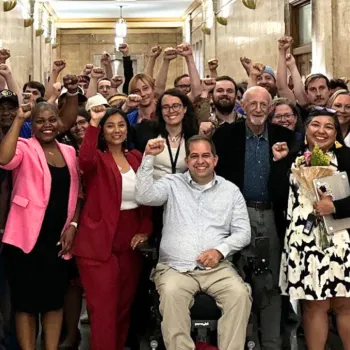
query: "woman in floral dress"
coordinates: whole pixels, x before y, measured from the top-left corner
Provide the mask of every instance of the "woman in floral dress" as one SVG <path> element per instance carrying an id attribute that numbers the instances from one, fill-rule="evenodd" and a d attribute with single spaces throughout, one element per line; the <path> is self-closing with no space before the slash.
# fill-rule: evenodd
<path id="1" fill-rule="evenodd" d="M 350 217 L 350 197 L 336 201 L 332 201 L 332 197 L 322 195 L 319 201 L 313 201 L 300 186 L 292 173 L 290 184 L 290 191 L 287 216 L 288 224 L 282 256 L 280 278 L 280 286 L 283 294 L 290 296 L 291 300 L 302 300 L 304 326 L 307 345 L 309 350 L 319 350 L 324 349 L 328 334 L 328 313 L 331 309 L 336 314 L 338 331 L 345 350 L 350 350 L 350 235 L 348 230 L 342 230 L 326 236 L 322 234 L 318 226 L 314 227 L 308 235 L 303 232 L 309 214 L 314 213 L 319 216 L 334 215 L 335 220 Z M 312 151 L 316 143 L 330 157 L 332 165 L 336 166 L 338 171 L 345 171 L 350 179 L 350 149 L 343 146 L 339 123 L 335 111 L 318 107 L 311 111 L 306 122 L 306 150 Z"/>

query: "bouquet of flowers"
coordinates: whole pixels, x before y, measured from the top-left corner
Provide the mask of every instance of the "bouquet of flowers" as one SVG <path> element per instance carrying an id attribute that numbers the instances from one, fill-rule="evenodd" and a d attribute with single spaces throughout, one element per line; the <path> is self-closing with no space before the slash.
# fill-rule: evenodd
<path id="1" fill-rule="evenodd" d="M 333 175 L 335 171 L 334 167 L 330 165 L 331 161 L 331 158 L 321 150 L 316 143 L 312 152 L 307 151 L 301 156 L 296 159 L 295 166 L 292 170 L 294 176 L 298 182 L 300 186 L 305 192 L 311 201 L 315 201 L 315 195 L 313 183 L 313 180 Z"/>
<path id="2" fill-rule="evenodd" d="M 311 202 L 313 202 L 317 199 L 315 193 L 313 182 L 314 180 L 334 175 L 336 168 L 331 165 L 331 157 L 324 153 L 316 143 L 312 152 L 307 151 L 301 156 L 296 159 L 295 166 L 292 170 L 293 175 L 299 184 L 304 195 L 308 197 Z M 329 244 L 326 231 L 322 219 L 317 219 L 317 226 L 320 236 L 320 243 L 323 249 L 330 245 Z"/>

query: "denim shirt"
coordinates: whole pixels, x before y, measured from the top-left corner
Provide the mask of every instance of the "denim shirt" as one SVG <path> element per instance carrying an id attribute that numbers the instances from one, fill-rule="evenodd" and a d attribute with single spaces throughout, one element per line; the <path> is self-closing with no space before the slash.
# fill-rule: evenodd
<path id="1" fill-rule="evenodd" d="M 245 200 L 254 201 L 269 201 L 268 188 L 268 182 L 270 171 L 270 154 L 268 136 L 268 131 L 266 125 L 263 133 L 259 135 L 255 135 L 246 124 L 246 134 L 245 157 L 244 182 L 243 193 Z"/>

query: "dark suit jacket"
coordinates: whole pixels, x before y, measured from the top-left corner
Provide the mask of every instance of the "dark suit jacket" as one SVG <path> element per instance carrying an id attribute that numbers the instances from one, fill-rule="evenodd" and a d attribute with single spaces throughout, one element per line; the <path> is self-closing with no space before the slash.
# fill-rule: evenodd
<path id="1" fill-rule="evenodd" d="M 277 162 L 273 161 L 272 146 L 278 142 L 287 142 L 289 149 L 294 149 L 293 141 L 294 137 L 294 133 L 286 128 L 273 124 L 268 123 L 268 137 L 270 145 L 270 152 L 269 156 L 270 168 L 270 173 L 268 183 L 269 198 L 274 204 L 277 229 L 282 236 L 284 235 L 285 225 L 284 212 L 287 206 L 289 186 L 289 171 L 295 156 L 292 152 L 285 158 Z M 246 128 L 245 121 L 240 121 L 232 124 L 227 124 L 219 128 L 214 134 L 213 139 L 219 159 L 216 169 L 216 173 L 237 185 L 243 192 L 244 182 L 245 160 Z"/>
<path id="2" fill-rule="evenodd" d="M 86 132 L 79 154 L 79 164 L 82 172 L 86 190 L 86 197 L 77 234 L 74 243 L 73 254 L 77 256 L 102 261 L 108 259 L 112 252 L 112 242 L 117 229 L 122 198 L 122 177 L 111 153 L 107 152 L 101 152 L 97 147 L 100 128 L 89 126 Z M 150 235 L 152 231 L 152 215 L 150 207 L 139 207 L 140 226 L 138 232 Z M 127 152 L 126 157 L 130 165 L 136 172 L 141 163 L 142 157 L 141 153 L 135 150 Z"/>
<path id="3" fill-rule="evenodd" d="M 350 148 L 344 146 L 344 147 L 337 149 L 333 150 L 337 158 L 338 166 L 338 170 L 341 171 L 345 171 L 348 176 L 349 181 L 350 179 Z M 338 200 L 334 202 L 334 203 L 336 209 L 336 213 L 334 214 L 334 218 L 337 219 L 341 219 L 345 218 L 350 217 L 350 197 L 348 197 L 341 200 Z"/>

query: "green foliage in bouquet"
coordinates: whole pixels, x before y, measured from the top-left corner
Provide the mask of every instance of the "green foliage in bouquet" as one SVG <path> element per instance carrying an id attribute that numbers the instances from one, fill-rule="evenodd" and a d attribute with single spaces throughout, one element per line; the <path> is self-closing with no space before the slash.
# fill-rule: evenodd
<path id="1" fill-rule="evenodd" d="M 330 157 L 323 152 L 319 147 L 318 144 L 315 144 L 314 148 L 311 155 L 311 166 L 329 166 L 331 161 Z"/>

